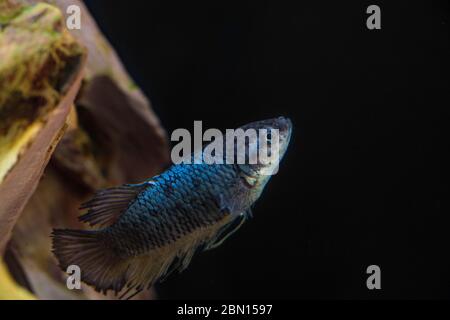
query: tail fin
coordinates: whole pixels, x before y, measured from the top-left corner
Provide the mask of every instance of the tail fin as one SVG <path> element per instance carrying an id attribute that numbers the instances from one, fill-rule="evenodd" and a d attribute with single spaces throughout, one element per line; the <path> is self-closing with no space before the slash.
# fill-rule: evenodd
<path id="1" fill-rule="evenodd" d="M 171 270 L 182 270 L 186 268 L 196 250 L 202 243 L 205 237 L 212 239 L 217 230 L 215 226 L 210 229 L 198 231 L 196 236 L 191 236 L 190 240 L 179 241 L 169 246 L 165 246 L 151 251 L 143 255 L 123 257 L 115 253 L 109 241 L 105 238 L 102 230 L 54 230 L 52 234 L 53 242 L 53 251 L 59 261 L 61 269 L 66 270 L 69 265 L 77 265 L 81 271 L 81 281 L 93 286 L 96 290 L 105 293 L 109 290 L 113 290 L 116 294 L 121 293 L 120 299 L 124 298 L 129 299 L 140 291 L 147 289 Z"/>
<path id="2" fill-rule="evenodd" d="M 116 294 L 122 290 L 126 282 L 126 275 L 129 264 L 128 259 L 123 259 L 116 255 L 110 247 L 106 245 L 108 243 L 104 240 L 102 230 L 67 230 L 55 229 L 52 234 L 53 242 L 53 251 L 58 260 L 62 270 L 66 270 L 69 265 L 77 265 L 81 271 L 81 279 L 86 283 L 95 287 L 97 291 L 105 293 L 109 290 L 113 290 Z"/>

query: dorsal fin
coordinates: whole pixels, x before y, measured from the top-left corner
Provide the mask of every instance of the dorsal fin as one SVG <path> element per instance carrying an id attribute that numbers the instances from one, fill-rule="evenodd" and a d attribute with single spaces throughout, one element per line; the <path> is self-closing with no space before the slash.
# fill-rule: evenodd
<path id="1" fill-rule="evenodd" d="M 101 226 L 107 226 L 113 224 L 135 199 L 138 194 L 145 188 L 149 186 L 154 182 L 151 181 L 147 181 L 140 184 L 128 184 L 120 186 L 101 190 L 97 192 L 91 200 L 81 205 L 80 209 L 88 209 L 87 213 L 83 214 L 79 218 L 80 221 L 88 223 L 92 226 L 96 225 Z"/>

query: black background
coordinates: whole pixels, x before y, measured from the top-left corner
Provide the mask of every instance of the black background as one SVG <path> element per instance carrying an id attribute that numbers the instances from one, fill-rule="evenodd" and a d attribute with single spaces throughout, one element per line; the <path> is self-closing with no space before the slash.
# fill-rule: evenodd
<path id="1" fill-rule="evenodd" d="M 273 177 L 253 211 L 255 217 L 218 249 L 198 254 L 185 272 L 173 276 L 158 286 L 159 297 L 165 298 L 450 298 L 450 229 L 448 204 L 449 124 L 449 5 L 447 1 L 295 1 L 291 2 L 271 1 L 240 2 L 218 1 L 106 1 L 92 0 L 87 3 L 98 23 L 118 52 L 132 76 L 151 100 L 155 111 L 169 134 L 176 128 L 193 129 L 193 120 L 202 120 L 205 128 L 233 128 L 248 122 L 281 115 L 291 117 L 295 127 L 290 147 L 277 175 Z M 366 286 L 366 267 L 372 264 L 381 266 L 381 290 L 368 290 Z M 371 3 L 381 6 L 382 30 L 368 30 L 366 9 Z"/>

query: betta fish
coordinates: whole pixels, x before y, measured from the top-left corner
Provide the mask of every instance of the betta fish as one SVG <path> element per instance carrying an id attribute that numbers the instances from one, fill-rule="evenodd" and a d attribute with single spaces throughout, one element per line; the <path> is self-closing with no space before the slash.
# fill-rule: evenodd
<path id="1" fill-rule="evenodd" d="M 182 271 L 187 267 L 197 249 L 212 249 L 219 245 L 251 216 L 251 207 L 260 196 L 271 175 L 277 170 L 278 161 L 266 162 L 258 161 L 252 163 L 248 161 L 240 164 L 232 163 L 213 164 L 201 163 L 186 164 L 186 163 L 175 164 L 161 174 L 138 184 L 128 184 L 98 191 L 91 200 L 81 206 L 88 212 L 80 216 L 80 220 L 97 228 L 92 230 L 79 230 L 55 229 L 52 234 L 54 252 L 62 269 L 66 270 L 69 265 L 78 265 L 81 271 L 81 280 L 92 286 L 98 291 L 105 293 L 110 290 L 128 297 L 152 286 L 156 281 L 161 280 L 173 271 Z M 239 128 L 245 130 L 250 129 L 259 130 L 264 129 L 268 132 L 275 129 L 277 133 L 278 159 L 282 158 L 285 153 L 291 137 L 292 125 L 290 120 L 283 117 L 249 123 Z M 273 137 L 269 134 L 256 137 L 256 148 L 251 148 L 247 140 L 245 151 L 246 159 L 251 159 L 261 146 L 271 144 Z"/>

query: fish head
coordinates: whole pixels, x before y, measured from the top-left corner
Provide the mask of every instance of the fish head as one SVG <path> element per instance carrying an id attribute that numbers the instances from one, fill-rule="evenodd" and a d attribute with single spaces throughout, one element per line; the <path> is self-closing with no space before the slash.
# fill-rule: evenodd
<path id="1" fill-rule="evenodd" d="M 256 135 L 246 135 L 247 139 L 245 142 L 245 163 L 238 164 L 240 168 L 248 180 L 254 184 L 264 185 L 270 177 L 278 172 L 279 163 L 285 154 L 289 144 L 293 128 L 291 120 L 285 117 L 279 117 L 275 118 L 253 122 L 239 128 L 246 132 L 250 129 L 256 130 Z"/>

